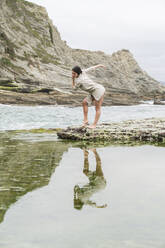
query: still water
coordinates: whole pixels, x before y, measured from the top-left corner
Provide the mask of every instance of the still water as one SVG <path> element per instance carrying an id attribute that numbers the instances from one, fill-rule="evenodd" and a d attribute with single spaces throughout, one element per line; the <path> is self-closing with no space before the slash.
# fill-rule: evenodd
<path id="1" fill-rule="evenodd" d="M 94 248 L 165 248 L 165 217 L 164 213 L 165 203 L 165 161 L 164 157 L 165 147 L 144 145 L 140 146 L 121 146 L 110 144 L 106 146 L 99 144 L 74 143 L 61 141 L 51 134 L 43 134 L 39 136 L 32 133 L 27 138 L 27 134 L 3 131 L 0 135 L 0 247 L 7 248 Z M 34 128 L 35 118 L 29 123 L 26 118 L 30 112 L 42 116 L 35 107 L 28 109 L 14 106 L 25 118 L 21 125 Z M 145 106 L 140 111 L 138 106 L 123 107 L 123 112 L 133 113 L 139 118 L 138 112 L 145 112 L 149 115 L 152 108 L 147 112 Z M 17 119 L 10 112 L 6 114 L 6 121 L 10 117 L 12 122 Z M 66 108 L 65 112 L 71 111 L 72 115 L 77 110 Z M 6 129 L 14 129 L 10 125 L 6 122 Z M 122 112 L 122 107 L 118 107 L 118 112 Z M 8 109 L 13 107 L 5 106 L 0 106 Z M 62 111 L 49 107 L 53 111 Z M 163 116 L 163 109 L 158 113 Z M 51 126 L 49 119 L 46 125 Z M 108 114 L 112 116 L 111 108 Z M 4 126 L 1 121 L 1 126 L 4 131 Z M 108 108 L 103 110 L 108 112 Z M 62 121 L 66 124 L 65 119 Z"/>

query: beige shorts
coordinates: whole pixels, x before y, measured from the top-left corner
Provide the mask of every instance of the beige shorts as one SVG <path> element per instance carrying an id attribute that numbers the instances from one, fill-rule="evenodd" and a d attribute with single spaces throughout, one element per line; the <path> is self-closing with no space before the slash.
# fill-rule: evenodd
<path id="1" fill-rule="evenodd" d="M 94 100 L 99 101 L 102 96 L 103 96 L 105 92 L 105 88 L 101 85 L 101 86 L 92 92 L 92 94 L 89 94 L 86 98 L 86 102 L 87 100 L 88 105 L 91 105 Z"/>

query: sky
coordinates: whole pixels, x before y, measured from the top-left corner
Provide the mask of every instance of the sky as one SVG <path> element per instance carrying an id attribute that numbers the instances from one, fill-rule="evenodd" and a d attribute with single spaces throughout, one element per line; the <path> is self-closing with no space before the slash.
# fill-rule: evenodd
<path id="1" fill-rule="evenodd" d="M 112 53 L 122 49 L 128 49 L 142 68 L 144 70 L 151 76 L 157 80 L 165 82 L 165 0 L 68 0 L 29 0 L 32 2 L 46 7 L 49 16 L 60 33 L 62 40 L 65 40 L 70 47 L 95 51 L 103 51 L 108 54 L 112 54 Z"/>

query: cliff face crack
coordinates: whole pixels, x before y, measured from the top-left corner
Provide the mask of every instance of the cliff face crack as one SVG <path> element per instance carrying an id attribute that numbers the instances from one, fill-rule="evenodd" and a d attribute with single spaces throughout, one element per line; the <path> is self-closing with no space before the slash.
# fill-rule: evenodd
<path id="1" fill-rule="evenodd" d="M 49 32 L 51 41 L 54 46 L 53 32 L 51 25 L 49 23 Z"/>

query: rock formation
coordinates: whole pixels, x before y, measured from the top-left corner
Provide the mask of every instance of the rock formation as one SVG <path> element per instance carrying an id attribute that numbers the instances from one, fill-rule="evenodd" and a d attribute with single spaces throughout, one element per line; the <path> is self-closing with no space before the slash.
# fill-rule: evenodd
<path id="1" fill-rule="evenodd" d="M 88 141 L 104 141 L 115 142 L 125 144 L 123 143 L 143 142 L 154 143 L 159 142 L 157 143 L 165 144 L 165 118 L 149 118 L 142 120 L 131 120 L 125 121 L 118 123 L 107 123 L 98 125 L 95 129 L 90 129 L 87 127 L 70 127 L 61 130 L 57 133 L 58 137 L 62 139 Z"/>
<path id="2" fill-rule="evenodd" d="M 60 34 L 49 18 L 45 8 L 23 0 L 1 0 L 0 3 L 0 103 L 35 104 L 69 104 L 73 106 L 80 105 L 85 94 L 80 91 L 74 92 L 71 88 L 71 68 L 75 65 L 80 65 L 83 69 L 99 63 L 105 64 L 108 69 L 98 69 L 89 74 L 96 82 L 99 82 L 105 86 L 106 92 L 104 104 L 108 105 L 127 104 L 125 105 L 139 103 L 140 100 L 148 100 L 156 97 L 162 100 L 165 98 L 165 87 L 149 76 L 146 72 L 141 69 L 129 51 L 124 49 L 109 55 L 99 51 L 91 51 L 79 49 L 73 49 L 68 46 L 66 42 L 61 39 Z"/>

